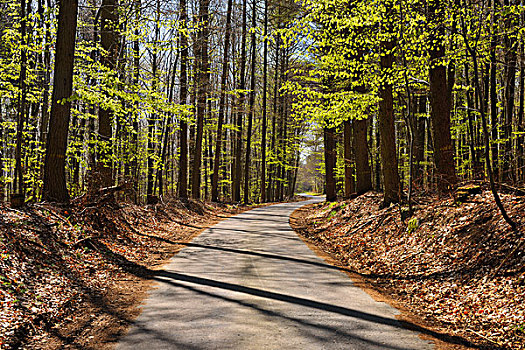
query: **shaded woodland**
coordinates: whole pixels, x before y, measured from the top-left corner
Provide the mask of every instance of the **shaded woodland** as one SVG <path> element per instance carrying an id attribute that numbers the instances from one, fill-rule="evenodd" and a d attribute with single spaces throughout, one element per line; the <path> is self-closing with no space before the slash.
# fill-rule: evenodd
<path id="1" fill-rule="evenodd" d="M 495 195 L 501 186 L 521 187 L 525 181 L 524 148 L 524 32 L 525 14 L 523 0 L 305 1 L 301 3 L 268 0 L 130 1 L 21 0 L 0 2 L 1 46 L 0 200 L 10 200 L 14 205 L 37 201 L 68 202 L 70 198 L 115 190 L 120 199 L 152 204 L 167 196 L 248 203 L 281 200 L 294 194 L 300 169 L 314 169 L 325 176 L 327 200 L 358 195 L 374 189 L 384 192 L 384 205 L 402 201 L 410 204 L 413 191 L 451 192 L 463 180 L 491 180 Z"/>
<path id="2" fill-rule="evenodd" d="M 284 46 L 275 29 L 288 27 L 298 7 L 292 3 L 182 1 L 142 1 L 122 2 L 105 1 L 4 1 L 1 5 L 2 40 L 1 163 L 0 200 L 12 199 L 16 203 L 40 201 L 67 202 L 72 198 L 87 194 L 97 194 L 102 189 L 121 189 L 119 198 L 140 203 L 154 203 L 164 196 L 244 202 L 278 200 L 292 195 L 299 153 L 300 136 L 306 128 L 302 123 L 289 117 L 291 97 L 279 90 L 284 81 L 291 79 L 289 68 L 297 64 L 293 46 Z"/>
<path id="3" fill-rule="evenodd" d="M 59 345 L 103 347 L 120 336 L 138 310 L 153 271 L 190 241 L 197 233 L 225 216 L 252 208 L 246 204 L 285 201 L 298 192 L 324 193 L 328 201 L 305 208 L 296 223 L 301 234 L 338 260 L 342 267 L 365 278 L 446 333 L 491 349 L 524 348 L 524 238 L 522 233 L 525 184 L 525 0 L 0 0 L 0 276 L 1 282 L 0 345 L 14 349 L 52 339 Z"/>

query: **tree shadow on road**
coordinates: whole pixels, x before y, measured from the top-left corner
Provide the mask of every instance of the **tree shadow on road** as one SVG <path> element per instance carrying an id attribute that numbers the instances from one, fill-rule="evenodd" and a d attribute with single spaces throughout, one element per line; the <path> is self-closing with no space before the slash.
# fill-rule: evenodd
<path id="1" fill-rule="evenodd" d="M 262 307 L 259 305 L 238 299 L 232 298 L 207 291 L 195 287 L 180 283 L 173 279 L 155 277 L 154 279 L 160 282 L 168 284 L 172 286 L 184 289 L 197 294 L 221 300 L 239 305 L 241 307 L 253 309 L 260 313 L 270 317 L 275 317 L 296 323 L 302 326 L 301 331 L 308 334 L 309 338 L 315 338 L 323 340 L 329 343 L 333 342 L 333 336 L 349 338 L 363 346 L 363 348 L 370 349 L 372 345 L 374 349 L 406 350 L 406 348 L 381 343 L 347 332 L 342 329 L 333 327 L 323 324 L 310 322 L 304 319 L 287 315 Z M 320 330 L 324 332 L 324 336 L 316 335 L 314 330 Z M 160 333 L 150 330 L 151 332 Z"/>
<path id="2" fill-rule="evenodd" d="M 161 241 L 166 243 L 188 247 L 200 248 L 210 250 L 220 251 L 237 254 L 260 257 L 264 258 L 287 261 L 329 269 L 358 275 L 365 278 L 376 279 L 409 280 L 420 280 L 441 279 L 459 273 L 467 273 L 469 270 L 447 270 L 439 272 L 435 272 L 430 274 L 401 275 L 384 273 L 385 274 L 369 273 L 364 273 L 351 269 L 345 267 L 332 265 L 312 260 L 307 260 L 289 256 L 272 254 L 260 251 L 245 250 L 226 247 L 179 241 L 174 241 L 160 237 L 136 232 L 136 234 Z M 219 230 L 238 231 L 252 234 L 251 231 L 236 229 L 221 229 Z M 273 234 L 267 233 L 271 236 L 278 236 Z M 278 238 L 287 238 L 280 236 Z M 252 232 L 255 234 L 258 232 Z"/>
<path id="3" fill-rule="evenodd" d="M 173 241 L 165 238 L 139 233 L 139 235 L 147 237 L 171 244 L 204 249 L 220 251 L 231 253 L 260 257 L 279 260 L 289 261 L 297 263 L 316 266 L 328 269 L 354 273 L 363 276 L 368 276 L 368 275 L 359 273 L 359 272 L 345 268 L 331 265 L 316 261 L 301 259 L 293 257 L 273 254 L 258 251 L 244 250 L 220 246 L 207 245 L 203 244 L 178 241 Z"/>
<path id="4" fill-rule="evenodd" d="M 194 287 L 179 283 L 180 282 L 192 283 L 198 286 L 205 286 L 215 288 L 221 290 L 226 290 L 267 299 L 279 301 L 302 306 L 309 308 L 350 317 L 377 324 L 385 325 L 400 329 L 408 329 L 440 340 L 452 344 L 464 345 L 470 347 L 474 347 L 474 345 L 466 339 L 459 336 L 453 336 L 441 333 L 407 321 L 403 321 L 356 310 L 300 297 L 260 289 L 196 276 L 162 270 L 151 270 L 139 264 L 129 261 L 118 253 L 108 252 L 125 270 L 139 277 L 173 285 L 201 293 L 209 293 L 213 296 L 217 296 L 213 293 L 200 290 Z M 258 306 L 238 300 L 225 298 L 224 296 L 219 296 L 226 300 L 254 308 L 259 308 L 259 311 L 281 317 L 288 317 L 274 312 L 270 310 L 262 309 Z M 268 255 L 272 258 L 283 258 L 278 256 L 273 256 L 265 253 L 257 253 L 265 257 Z M 340 268 L 320 263 L 314 263 L 326 267 L 334 269 Z M 312 263 L 308 261 L 303 261 L 291 257 L 292 261 L 298 260 L 302 263 Z M 306 322 L 303 320 L 298 320 L 292 317 L 291 320 L 299 322 Z M 253 254 L 254 252 L 241 251 L 241 253 L 246 253 Z M 328 327 L 323 325 L 312 325 L 311 326 Z M 340 333 L 341 330 L 332 330 Z M 233 251 L 238 253 L 238 250 L 232 249 Z M 214 247 L 222 250 L 222 247 Z M 330 326 L 326 330 L 331 331 Z M 186 242 L 185 245 L 191 245 Z M 393 350 L 398 349 L 394 347 Z"/>
<path id="5" fill-rule="evenodd" d="M 323 311 L 337 314 L 378 324 L 385 325 L 401 329 L 408 329 L 449 343 L 473 347 L 474 345 L 464 338 L 457 336 L 452 336 L 435 331 L 407 321 L 402 321 L 392 318 L 385 317 L 373 314 L 335 305 L 280 293 L 273 292 L 251 287 L 194 276 L 161 270 L 162 271 L 154 271 L 153 279 L 160 282 L 167 283 L 174 283 L 171 281 L 180 281 L 241 293 L 302 306 Z"/>

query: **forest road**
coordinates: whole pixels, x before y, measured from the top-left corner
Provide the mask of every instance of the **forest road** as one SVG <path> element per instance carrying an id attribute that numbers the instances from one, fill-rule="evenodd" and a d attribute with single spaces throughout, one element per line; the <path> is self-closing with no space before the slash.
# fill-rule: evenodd
<path id="1" fill-rule="evenodd" d="M 157 274 L 158 287 L 152 291 L 142 307 L 142 313 L 134 322 L 129 331 L 116 346 L 117 350 L 190 349 L 392 349 L 398 350 L 413 349 L 421 350 L 434 349 L 434 345 L 422 339 L 418 333 L 404 329 L 396 319 L 397 310 L 384 303 L 374 301 L 368 294 L 353 284 L 347 275 L 325 262 L 307 247 L 289 226 L 289 216 L 297 208 L 323 199 L 318 197 L 304 202 L 279 204 L 252 210 L 227 219 L 206 230 L 190 244 L 177 254 L 169 264 Z"/>

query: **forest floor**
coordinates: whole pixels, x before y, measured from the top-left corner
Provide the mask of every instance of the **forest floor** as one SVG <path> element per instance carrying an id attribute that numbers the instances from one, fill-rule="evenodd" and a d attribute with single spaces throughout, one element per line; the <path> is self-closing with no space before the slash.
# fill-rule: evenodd
<path id="1" fill-rule="evenodd" d="M 152 284 L 148 278 L 148 271 L 160 268 L 164 264 L 189 241 L 204 229 L 231 215 L 253 208 L 253 206 L 237 206 L 213 204 L 194 201 L 176 201 L 145 207 L 108 201 L 99 198 L 96 203 L 84 203 L 80 201 L 67 207 L 61 207 L 48 204 L 31 204 L 20 210 L 12 209 L 6 205 L 0 206 L 0 349 L 108 349 L 118 336 L 124 333 L 130 323 L 140 312 L 139 306 Z"/>
<path id="2" fill-rule="evenodd" d="M 404 311 L 408 317 L 441 333 L 465 339 L 472 346 L 484 349 L 525 349 L 525 249 L 523 245 L 524 237 L 509 229 L 496 207 L 489 191 L 485 190 L 480 194 L 470 196 L 465 202 L 459 203 L 452 198 L 439 198 L 428 195 L 416 197 L 415 216 L 402 222 L 399 205 L 380 209 L 382 195 L 377 193 L 369 193 L 352 200 L 317 204 L 301 208 L 293 214 L 291 224 L 305 241 L 325 253 L 328 259 L 345 269 L 353 279 L 371 288 L 372 294 L 377 291 L 392 304 Z M 502 199 L 511 217 L 523 225 L 525 221 L 525 197 L 503 193 Z M 506 258 L 505 263 L 495 278 L 494 273 Z"/>

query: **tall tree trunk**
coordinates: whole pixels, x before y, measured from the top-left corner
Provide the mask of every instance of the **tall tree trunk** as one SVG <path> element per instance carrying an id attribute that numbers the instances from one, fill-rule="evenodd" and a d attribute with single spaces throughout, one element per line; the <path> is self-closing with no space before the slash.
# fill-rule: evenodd
<path id="1" fill-rule="evenodd" d="M 513 178 L 512 166 L 513 162 L 513 151 L 512 146 L 514 113 L 515 103 L 515 93 L 518 40 L 511 37 L 508 33 L 513 31 L 519 21 L 519 15 L 508 11 L 505 16 L 505 24 L 506 32 L 504 40 L 505 52 L 506 73 L 505 94 L 505 115 L 504 124 L 505 152 L 503 159 L 503 181 L 513 183 Z M 512 3 L 508 0 L 504 0 L 505 10 L 509 8 Z"/>
<path id="2" fill-rule="evenodd" d="M 6 155 L 5 149 L 4 136 L 4 119 L 3 108 L 2 110 L 3 105 L 1 103 L 0 106 L 0 201 L 4 203 L 5 197 L 5 187 L 4 164 L 4 159 Z"/>
<path id="3" fill-rule="evenodd" d="M 335 179 L 336 153 L 335 128 L 324 127 L 324 146 L 325 168 L 326 199 L 326 200 L 331 202 L 336 201 L 337 197 L 336 192 L 336 181 Z"/>
<path id="4" fill-rule="evenodd" d="M 352 144 L 351 140 L 352 136 L 352 125 L 350 119 L 344 121 L 344 159 L 345 179 L 344 183 L 345 189 L 345 198 L 349 199 L 355 191 L 355 183 L 353 174 L 352 157 Z"/>
<path id="5" fill-rule="evenodd" d="M 490 109 L 491 113 L 490 117 L 491 129 L 491 148 L 492 162 L 491 167 L 495 170 L 493 174 L 495 182 L 499 180 L 498 167 L 499 155 L 498 142 L 499 138 L 498 125 L 498 107 L 497 84 L 497 59 L 496 52 L 498 43 L 496 31 L 497 11 L 499 10 L 498 5 L 499 0 L 492 0 L 492 7 L 493 15 L 491 27 L 490 63 L 491 66 L 490 71 Z"/>
<path id="6" fill-rule="evenodd" d="M 284 146 L 286 138 L 285 121 L 285 95 L 283 93 L 279 95 L 279 99 L 278 118 L 279 116 L 276 149 L 277 156 L 276 173 L 277 180 L 275 183 L 276 200 L 281 201 L 283 200 L 283 187 L 284 177 L 285 157 Z M 280 79 L 281 83 L 285 83 L 286 61 L 286 49 L 283 48 L 280 60 L 281 60 L 280 67 Z"/>
<path id="7" fill-rule="evenodd" d="M 100 32 L 100 42 L 102 49 L 106 52 L 101 57 L 102 64 L 112 72 L 115 70 L 119 53 L 118 42 L 119 44 L 116 28 L 118 23 L 117 8 L 117 0 L 102 0 L 102 4 L 100 10 L 101 31 Z M 101 145 L 99 151 L 97 168 L 99 179 L 98 184 L 102 186 L 110 186 L 113 184 L 112 165 L 112 126 L 113 112 L 109 108 L 99 107 L 99 123 L 98 132 Z"/>
<path id="8" fill-rule="evenodd" d="M 200 199 L 202 151 L 203 143 L 204 122 L 206 111 L 206 103 L 209 80 L 208 34 L 209 32 L 209 10 L 210 0 L 199 0 L 199 22 L 198 49 L 198 53 L 197 90 L 197 121 L 195 139 L 195 148 L 193 165 L 192 170 L 192 198 L 196 199 Z"/>
<path id="9" fill-rule="evenodd" d="M 414 176 L 413 174 L 414 181 L 418 186 L 422 186 L 424 182 L 423 180 L 424 170 L 424 160 L 426 125 L 427 104 L 427 100 L 425 95 L 420 95 L 417 100 L 417 114 L 415 115 L 414 136 Z"/>
<path id="10" fill-rule="evenodd" d="M 381 172 L 382 174 L 380 154 L 381 140 L 380 133 L 379 118 L 380 117 L 376 116 L 376 123 L 374 139 L 375 141 L 375 152 L 373 152 L 374 166 L 375 164 L 374 171 L 374 178 L 375 190 L 379 192 L 382 188 L 381 179 Z M 374 131 L 370 125 L 370 137 Z"/>
<path id="11" fill-rule="evenodd" d="M 271 201 L 275 201 L 275 187 L 274 185 L 276 181 L 276 167 L 275 163 L 276 153 L 276 121 L 278 108 L 279 82 L 279 69 L 280 37 L 278 34 L 276 39 L 275 56 L 275 64 L 274 79 L 273 100 L 272 123 L 271 149 L 272 155 L 272 163 L 270 167 L 270 180 L 268 184 L 268 195 Z"/>
<path id="12" fill-rule="evenodd" d="M 163 135 L 162 146 L 160 154 L 160 161 L 161 163 L 157 171 L 158 189 L 159 197 L 163 198 L 164 194 L 164 177 L 168 175 L 168 156 L 171 130 L 172 126 L 173 116 L 171 113 L 166 117 L 166 120 Z M 174 62 L 171 62 L 170 67 L 171 72 L 170 77 L 170 83 L 168 89 L 168 101 L 170 104 L 173 103 L 174 95 L 174 88 L 175 82 L 176 70 L 178 63 L 178 52 Z"/>
<path id="13" fill-rule="evenodd" d="M 380 144 L 381 157 L 384 192 L 383 206 L 387 206 L 392 203 L 397 203 L 400 198 L 400 181 L 398 171 L 398 162 L 396 152 L 395 127 L 394 122 L 393 93 L 393 88 L 392 83 L 388 82 L 388 79 L 385 79 L 379 90 L 381 101 L 379 104 L 379 122 Z M 380 61 L 382 69 L 387 78 L 388 71 L 392 68 L 394 59 L 393 50 L 395 46 L 394 39 L 390 38 L 381 43 L 382 52 Z M 387 32 L 392 33 L 392 24 L 387 23 Z M 393 16 L 392 12 L 387 13 L 387 20 L 391 21 Z M 387 11 L 395 11 L 392 9 L 387 9 Z"/>
<path id="14" fill-rule="evenodd" d="M 236 125 L 237 129 L 236 134 L 235 166 L 233 180 L 233 200 L 236 202 L 240 202 L 241 198 L 242 158 L 242 130 L 243 118 L 245 103 L 245 95 L 242 91 L 239 95 Z M 240 79 L 239 90 L 244 91 L 246 83 L 245 81 L 246 59 L 247 19 L 247 0 L 243 0 L 242 17 L 242 33 L 240 65 Z"/>
<path id="15" fill-rule="evenodd" d="M 429 0 L 429 22 L 436 27 L 434 34 L 430 35 L 429 40 L 430 46 L 429 51 L 431 63 L 429 70 L 431 115 L 434 145 L 434 159 L 438 184 L 438 189 L 443 192 L 450 191 L 457 181 L 454 162 L 454 150 L 450 130 L 450 122 L 451 96 L 449 92 L 447 81 L 447 73 L 445 65 L 439 62 L 445 57 L 445 48 L 443 43 L 444 33 L 444 22 L 443 18 L 444 10 L 441 0 Z"/>
<path id="16" fill-rule="evenodd" d="M 20 32 L 23 47 L 21 49 L 19 81 L 20 95 L 18 103 L 18 111 L 16 133 L 15 156 L 15 175 L 13 192 L 14 194 L 11 205 L 15 207 L 22 205 L 25 201 L 24 174 L 22 159 L 22 152 L 24 136 L 23 133 L 26 120 L 26 105 L 27 93 L 26 89 L 27 67 L 28 62 L 27 51 L 25 47 L 27 38 L 27 23 L 26 0 L 21 0 L 20 5 L 20 19 L 21 17 Z"/>
<path id="17" fill-rule="evenodd" d="M 78 5 L 78 0 L 60 0 L 59 5 L 58 23 L 54 73 L 54 79 L 49 131 L 47 140 L 44 170 L 43 199 L 47 201 L 53 201 L 65 203 L 69 201 L 69 196 L 66 185 L 65 162 L 70 115 L 71 103 L 68 99 L 72 96 L 73 72 Z"/>
<path id="18" fill-rule="evenodd" d="M 264 0 L 264 30 L 263 34 L 264 38 L 263 59 L 263 76 L 262 109 L 261 154 L 262 158 L 261 173 L 261 183 L 260 187 L 261 191 L 261 202 L 263 203 L 267 202 L 266 182 L 266 174 L 267 154 L 266 150 L 267 136 L 267 100 L 268 78 L 268 42 L 267 38 L 268 30 L 268 0 Z"/>
<path id="19" fill-rule="evenodd" d="M 359 120 L 354 120 L 353 130 L 356 171 L 356 193 L 359 195 L 366 193 L 372 189 L 372 173 L 369 161 L 369 149 L 367 139 L 367 130 L 368 124 L 367 119 L 361 119 Z"/>
<path id="20" fill-rule="evenodd" d="M 223 52 L 222 67 L 220 90 L 220 95 L 218 119 L 217 136 L 215 148 L 211 195 L 212 201 L 217 202 L 219 198 L 218 191 L 220 164 L 220 160 L 222 152 L 223 134 L 223 128 L 226 105 L 226 91 L 229 72 L 229 55 L 231 31 L 231 23 L 233 2 L 232 0 L 228 0 L 227 6 L 226 23 L 226 27 Z"/>
<path id="21" fill-rule="evenodd" d="M 282 97 L 281 108 L 282 134 L 281 139 L 281 148 L 280 152 L 281 156 L 280 166 L 281 165 L 280 172 L 279 197 L 279 201 L 284 201 L 285 194 L 286 176 L 286 170 L 288 162 L 287 155 L 288 157 L 288 110 L 287 97 L 284 93 Z M 288 65 L 288 55 L 282 57 L 286 57 L 284 64 L 282 66 L 282 81 L 287 81 L 285 76 Z"/>
<path id="22" fill-rule="evenodd" d="M 489 146 L 489 136 L 486 116 L 485 115 L 484 99 L 482 98 L 480 93 L 476 93 L 480 107 L 480 114 L 482 122 L 482 126 L 484 137 L 484 151 L 486 166 L 490 187 L 492 193 L 496 204 L 504 219 L 515 232 L 518 228 L 518 225 L 508 215 L 506 210 L 496 189 L 492 168 L 490 161 Z M 481 88 L 479 78 L 479 74 L 477 52 L 477 47 L 472 47 L 466 36 L 463 36 L 465 45 L 472 58 L 474 74 L 474 82 L 476 90 L 481 91 Z M 462 21 L 463 32 L 466 33 L 466 25 L 464 21 Z"/>
<path id="23" fill-rule="evenodd" d="M 135 203 L 139 202 L 140 195 L 139 176 L 140 172 L 139 167 L 139 157 L 138 153 L 140 145 L 139 144 L 139 128 L 140 102 L 138 101 L 134 105 L 132 128 L 133 128 L 132 135 L 132 141 L 131 149 L 133 153 L 131 156 L 131 162 L 130 166 L 133 185 L 133 199 Z M 134 4 L 135 8 L 135 19 L 137 28 L 135 30 L 135 39 L 133 42 L 133 83 L 137 90 L 138 89 L 140 80 L 140 45 L 139 38 L 140 32 L 138 27 L 141 17 L 141 0 L 135 0 Z"/>
<path id="24" fill-rule="evenodd" d="M 70 166 L 72 174 L 71 184 L 74 192 L 78 193 L 80 190 L 80 166 L 81 148 L 77 145 L 83 145 L 83 141 L 82 126 L 79 122 L 77 115 L 73 115 L 72 124 L 74 126 L 73 131 L 71 136 L 72 140 L 76 145 L 72 147 L 73 149 L 73 153 L 70 160 L 71 164 Z M 82 122 L 86 121 L 82 118 Z"/>
<path id="25" fill-rule="evenodd" d="M 481 167 L 478 160 L 477 154 L 475 150 L 475 146 L 474 133 L 475 133 L 474 126 L 474 122 L 472 112 L 474 110 L 474 106 L 472 97 L 472 93 L 470 89 L 469 65 L 465 62 L 465 74 L 466 84 L 469 90 L 466 92 L 467 102 L 468 133 L 469 141 L 469 148 L 470 158 L 472 165 L 472 169 L 473 177 L 476 178 L 480 175 L 481 171 Z"/>
<path id="26" fill-rule="evenodd" d="M 244 203 L 247 204 L 250 200 L 250 171 L 252 131 L 255 106 L 255 97 L 256 75 L 255 76 L 256 68 L 256 4 L 257 6 L 256 0 L 252 0 L 252 22 L 251 45 L 251 75 L 250 86 L 249 109 L 246 146 L 244 185 Z"/>
<path id="27" fill-rule="evenodd" d="M 154 197 L 154 181 L 155 159 L 155 133 L 157 120 L 158 116 L 156 111 L 149 116 L 148 123 L 147 159 L 147 185 L 146 198 L 147 204 L 155 204 L 158 199 Z M 160 19 L 160 0 L 157 0 L 156 8 L 156 12 L 153 47 L 152 52 L 152 75 L 151 90 L 156 94 L 159 83 L 158 78 L 158 47 L 157 49 L 160 33 L 160 27 L 159 23 Z"/>
<path id="28" fill-rule="evenodd" d="M 187 23 L 188 19 L 187 12 L 187 0 L 180 0 L 179 4 L 180 10 L 180 21 L 181 25 L 180 36 L 181 55 L 179 103 L 186 106 L 188 94 L 188 84 L 187 65 L 189 52 L 187 35 L 186 30 L 188 27 Z M 180 120 L 180 128 L 179 141 L 180 145 L 179 166 L 177 190 L 178 196 L 183 199 L 188 198 L 188 124 L 185 116 L 182 116 Z"/>
<path id="29" fill-rule="evenodd" d="M 517 149 L 516 154 L 517 160 L 517 178 L 519 184 L 525 182 L 525 159 L 524 147 L 525 139 L 524 135 L 525 127 L 524 123 L 525 105 L 525 43 L 523 43 L 521 50 L 521 62 L 520 79 L 519 106 L 517 122 L 518 134 L 516 144 L 517 142 Z M 525 17 L 525 13 L 523 16 Z"/>
<path id="30" fill-rule="evenodd" d="M 49 94 L 51 75 L 50 77 L 51 65 L 51 53 L 50 49 L 52 38 L 51 39 L 50 23 L 44 17 L 44 8 L 41 0 L 39 2 L 39 12 L 45 33 L 45 40 L 43 56 L 44 73 L 43 74 L 43 90 L 42 109 L 39 141 L 44 146 L 46 143 L 49 121 Z M 50 8 L 50 0 L 47 0 L 47 7 Z"/>

